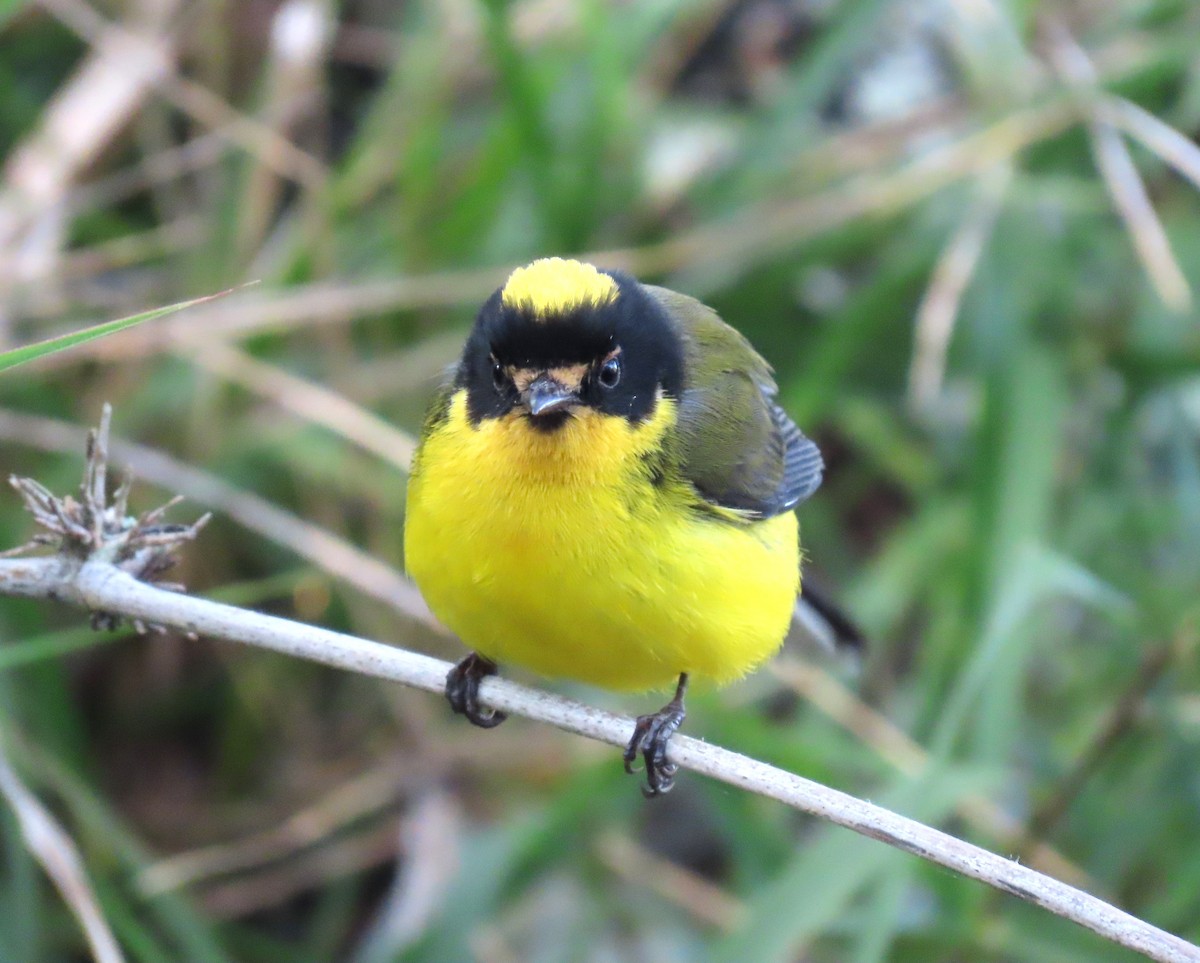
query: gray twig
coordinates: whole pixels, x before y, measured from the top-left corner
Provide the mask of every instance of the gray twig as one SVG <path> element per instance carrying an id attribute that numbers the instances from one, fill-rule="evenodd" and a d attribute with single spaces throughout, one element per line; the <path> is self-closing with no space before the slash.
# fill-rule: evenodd
<path id="1" fill-rule="evenodd" d="M 1163 963 L 1200 963 L 1200 949 L 1083 891 L 925 825 L 839 791 L 697 739 L 674 736 L 669 755 L 676 764 L 854 830 L 1016 896 L 1089 929 L 1111 941 Z M 51 557 L 0 561 L 0 593 L 51 598 L 197 634 L 263 648 L 440 694 L 451 664 L 391 646 L 189 596 L 168 593 L 139 581 L 102 560 L 82 561 Z M 633 720 L 503 679 L 485 679 L 479 695 L 488 706 L 616 746 L 624 746 L 632 732 Z"/>

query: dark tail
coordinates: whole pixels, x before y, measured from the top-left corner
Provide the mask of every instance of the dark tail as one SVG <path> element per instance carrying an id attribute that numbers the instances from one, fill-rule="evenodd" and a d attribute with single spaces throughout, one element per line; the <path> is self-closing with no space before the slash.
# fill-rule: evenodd
<path id="1" fill-rule="evenodd" d="M 793 630 L 788 636 L 810 637 L 821 649 L 838 654 L 852 654 L 861 656 L 866 647 L 865 637 L 855 622 L 833 598 L 832 594 L 824 583 L 809 572 L 803 575 L 802 593 L 797 600 L 793 620 Z"/>

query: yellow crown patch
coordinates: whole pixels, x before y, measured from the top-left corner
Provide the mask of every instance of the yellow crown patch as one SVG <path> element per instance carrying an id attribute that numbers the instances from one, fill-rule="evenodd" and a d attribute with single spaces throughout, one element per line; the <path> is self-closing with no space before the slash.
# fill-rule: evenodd
<path id="1" fill-rule="evenodd" d="M 501 292 L 502 303 L 506 306 L 525 309 L 537 317 L 546 317 L 586 305 L 601 306 L 614 300 L 619 293 L 616 282 L 609 276 L 600 272 L 594 266 L 579 261 L 554 257 L 537 260 L 511 273 Z"/>

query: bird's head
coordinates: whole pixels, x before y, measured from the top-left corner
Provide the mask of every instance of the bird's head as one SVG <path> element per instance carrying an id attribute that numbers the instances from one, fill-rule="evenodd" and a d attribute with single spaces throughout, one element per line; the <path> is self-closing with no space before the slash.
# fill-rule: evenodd
<path id="1" fill-rule="evenodd" d="M 517 416 L 538 432 L 554 432 L 575 418 L 592 414 L 624 418 L 635 424 L 651 416 L 661 396 L 678 396 L 682 381 L 682 346 L 662 306 L 632 278 L 573 260 L 548 257 L 516 270 L 482 307 L 464 351 L 459 383 L 467 390 L 468 411 L 472 421 Z"/>

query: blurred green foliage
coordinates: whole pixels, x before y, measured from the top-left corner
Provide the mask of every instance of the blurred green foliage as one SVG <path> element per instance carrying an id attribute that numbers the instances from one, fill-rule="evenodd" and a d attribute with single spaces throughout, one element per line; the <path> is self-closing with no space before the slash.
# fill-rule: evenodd
<path id="1" fill-rule="evenodd" d="M 1067 71 L 1075 38 L 1108 95 L 1131 100 L 1193 140 L 1200 129 L 1200 9 L 1185 0 L 640 2 L 200 3 L 108 3 L 99 22 L 80 3 L 0 4 L 0 143 L 10 158 L 0 190 L 0 350 L 257 278 L 261 288 L 0 376 L 0 466 L 66 492 L 78 484 L 84 429 L 112 401 L 115 433 L 268 501 L 399 568 L 405 478 L 305 388 L 317 384 L 409 431 L 477 305 L 509 267 L 540 255 L 579 253 L 707 299 L 776 364 L 787 408 L 827 452 L 827 484 L 801 511 L 807 555 L 873 639 L 861 670 L 817 669 L 818 696 L 852 686 L 862 701 L 838 716 L 769 673 L 694 700 L 688 730 L 1043 865 L 1048 845 L 1073 880 L 1178 935 L 1200 941 L 1200 675 L 1196 654 L 1200 549 L 1200 337 L 1196 314 L 1152 281 L 1113 199 L 1130 195 L 1099 175 L 1086 123 L 1096 93 Z M 516 720 L 492 733 L 471 730 L 431 697 L 209 642 L 82 633 L 76 611 L 8 599 L 0 603 L 0 723 L 14 763 L 75 836 L 107 918 L 132 960 L 834 960 L 1127 960 L 1133 956 L 1047 914 L 877 844 L 690 775 L 664 801 L 645 804 L 614 754 Z M 192 590 L 453 657 L 460 651 L 310 556 L 246 526 L 221 493 L 141 463 L 135 471 L 218 511 L 180 573 Z M 63 97 L 109 21 L 169 40 L 182 78 L 133 97 L 91 144 L 42 138 L 45 123 L 88 129 Z M 4 810 L 0 829 L 0 960 L 80 960 L 82 939 Z M 1184 277 L 1200 285 L 1200 196 L 1137 136 L 1131 152 Z M 25 541 L 30 525 L 13 497 L 0 504 L 0 548 Z M 865 704 L 924 748 L 901 767 Z M 644 703 L 580 689 L 580 698 L 641 712 Z M 227 843 L 199 865 L 160 858 Z M 326 45 L 304 46 L 311 16 L 326 19 Z M 21 156 L 53 182 L 35 191 Z"/>

